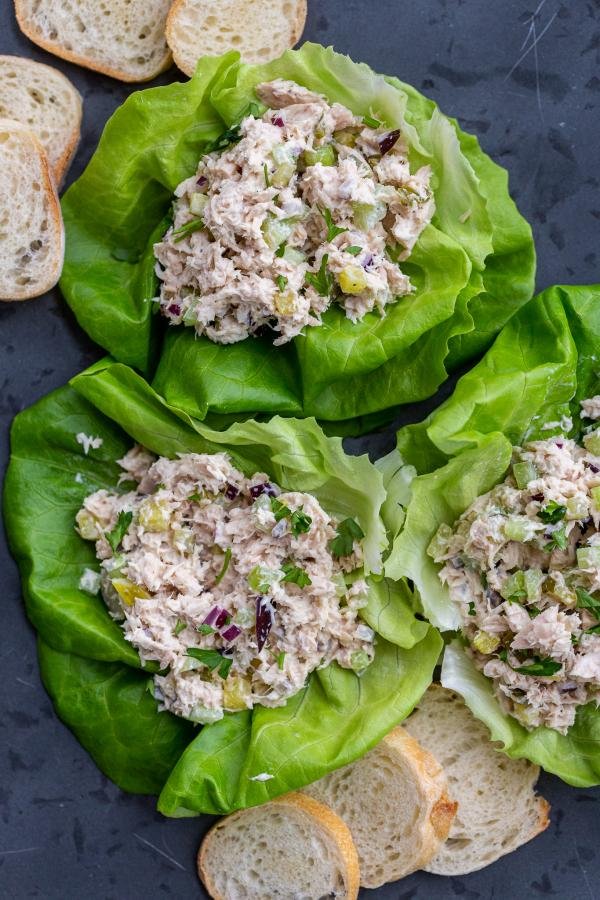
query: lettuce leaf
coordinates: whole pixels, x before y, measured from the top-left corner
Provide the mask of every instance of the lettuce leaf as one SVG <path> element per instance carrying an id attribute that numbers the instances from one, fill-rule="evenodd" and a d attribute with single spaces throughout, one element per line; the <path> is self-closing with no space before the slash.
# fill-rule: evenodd
<path id="1" fill-rule="evenodd" d="M 574 423 L 569 436 L 581 436 L 580 401 L 600 392 L 600 364 L 596 350 L 600 344 L 600 285 L 552 287 L 531 301 L 507 324 L 481 362 L 460 379 L 453 394 L 423 422 L 405 427 L 398 434 L 397 449 L 378 464 L 393 492 L 405 500 L 402 512 L 394 512 L 395 522 L 405 514 L 385 565 L 385 574 L 400 583 L 413 582 L 427 619 L 444 631 L 458 629 L 461 620 L 439 578 L 437 568 L 426 549 L 441 523 L 452 523 L 476 498 L 502 480 L 510 463 L 512 446 L 551 435 L 554 430 L 543 427 L 568 415 Z M 600 712 L 593 703 L 581 708 L 566 737 L 544 726 L 528 731 L 503 711 L 494 696 L 491 684 L 472 664 L 457 640 L 445 648 L 441 683 L 461 694 L 474 713 L 489 726 L 492 740 L 500 740 L 509 756 L 525 757 L 576 786 L 600 784 Z M 389 502 L 382 508 L 389 529 L 390 514 L 385 512 Z"/>
<path id="2" fill-rule="evenodd" d="M 441 650 L 441 637 L 419 617 L 412 593 L 403 585 L 394 585 L 380 575 L 388 541 L 380 513 L 385 496 L 382 477 L 366 457 L 347 457 L 338 438 L 327 438 L 313 419 L 274 418 L 264 424 L 248 419 L 220 432 L 168 405 L 138 374 L 125 365 L 104 359 L 16 417 L 12 431 L 12 454 L 5 485 L 4 512 L 11 548 L 21 570 L 27 613 L 38 632 L 41 675 L 58 712 L 106 774 L 128 792 L 163 793 L 161 808 L 169 815 L 207 811 L 226 812 L 302 785 L 359 756 L 409 713 L 428 685 Z M 97 568 L 93 547 L 75 532 L 74 517 L 86 495 L 100 488 L 115 489 L 120 469 L 115 462 L 137 440 L 156 453 L 172 457 L 181 452 L 229 452 L 234 463 L 249 474 L 261 469 L 284 488 L 312 492 L 329 512 L 342 519 L 352 515 L 362 527 L 370 596 L 362 617 L 379 633 L 375 661 L 361 676 L 333 665 L 312 675 L 303 691 L 282 708 L 232 714 L 202 730 L 159 709 L 147 686 L 156 664 L 143 665 L 100 599 L 78 589 L 84 568 Z M 77 439 L 78 433 L 102 438 L 101 446 L 86 453 Z M 247 775 L 273 769 L 282 774 L 267 782 L 252 782 Z"/>
<path id="3" fill-rule="evenodd" d="M 314 416 L 344 433 L 358 433 L 373 424 L 373 416 L 433 394 L 452 368 L 484 349 L 508 318 L 532 295 L 535 258 L 530 228 L 517 211 L 508 193 L 507 174 L 482 152 L 475 138 L 465 134 L 429 100 L 397 79 L 378 76 L 369 67 L 315 44 L 307 44 L 263 66 L 241 65 L 237 53 L 201 60 L 191 82 L 135 92 L 111 118 L 89 167 L 62 199 L 67 238 L 62 290 L 84 330 L 118 359 L 153 375 L 155 389 L 171 404 L 199 419 L 264 414 Z M 234 346 L 217 345 L 183 327 L 166 327 L 150 301 L 159 291 L 153 271 L 152 244 L 164 229 L 174 187 L 195 170 L 199 158 L 211 140 L 237 120 L 254 97 L 256 83 L 278 77 L 293 79 L 364 115 L 373 110 L 391 127 L 401 126 L 407 139 L 412 167 L 431 165 L 437 212 L 404 267 L 417 290 L 390 308 L 383 320 L 375 312 L 353 325 L 337 306 L 326 313 L 322 327 L 310 328 L 290 344 L 276 349 L 268 338 L 248 339 Z"/>

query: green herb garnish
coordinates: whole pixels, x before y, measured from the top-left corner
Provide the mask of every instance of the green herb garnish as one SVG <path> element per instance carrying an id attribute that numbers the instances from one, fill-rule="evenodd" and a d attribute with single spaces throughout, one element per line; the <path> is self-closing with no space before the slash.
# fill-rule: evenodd
<path id="1" fill-rule="evenodd" d="M 319 211 L 325 221 L 327 229 L 327 241 L 330 242 L 339 235 L 348 231 L 348 228 L 342 227 L 335 225 L 332 215 L 329 209 L 325 208 L 323 209 L 319 208 Z"/>
<path id="2" fill-rule="evenodd" d="M 598 619 L 600 619 L 600 601 L 586 590 L 580 587 L 576 587 L 575 589 L 577 597 L 577 607 L 590 610 L 595 614 Z"/>
<path id="3" fill-rule="evenodd" d="M 544 545 L 544 550 L 552 552 L 555 549 L 566 550 L 568 541 L 565 528 L 564 525 L 554 531 L 553 531 L 549 542 Z"/>
<path id="4" fill-rule="evenodd" d="M 268 188 L 271 186 L 271 182 L 269 176 L 267 163 L 264 163 L 263 168 L 264 178 L 265 182 L 265 186 Z"/>
<path id="5" fill-rule="evenodd" d="M 328 254 L 324 254 L 322 258 L 318 274 L 307 272 L 305 275 L 305 281 L 316 290 L 320 296 L 329 296 L 333 286 L 333 276 L 327 271 Z"/>
<path id="6" fill-rule="evenodd" d="M 203 498 L 201 494 L 197 491 L 196 491 L 187 497 L 188 501 L 194 502 L 198 502 L 202 500 Z"/>
<path id="7" fill-rule="evenodd" d="M 227 548 L 225 551 L 223 563 L 221 569 L 215 579 L 215 585 L 218 585 L 222 580 L 226 573 L 230 563 L 232 556 L 232 552 L 231 548 Z"/>
<path id="8" fill-rule="evenodd" d="M 285 657 L 286 655 L 285 651 L 281 651 L 277 656 L 277 665 L 280 670 L 283 670 Z"/>
<path id="9" fill-rule="evenodd" d="M 375 129 L 380 128 L 382 124 L 379 120 L 372 116 L 368 115 L 363 115 L 363 120 L 364 124 L 371 128 Z"/>
<path id="10" fill-rule="evenodd" d="M 195 218 L 178 229 L 172 232 L 172 236 L 175 238 L 174 243 L 180 242 L 182 240 L 189 234 L 202 229 L 204 226 L 204 222 L 202 218 Z"/>
<path id="11" fill-rule="evenodd" d="M 330 541 L 328 546 L 333 556 L 337 558 L 349 556 L 353 551 L 353 546 L 354 540 L 359 540 L 364 537 L 364 533 L 356 521 L 349 517 L 338 524 L 336 529 L 337 537 Z"/>
<path id="12" fill-rule="evenodd" d="M 516 672 L 528 675 L 537 676 L 542 676 L 547 677 L 555 674 L 562 669 L 562 663 L 556 661 L 549 658 L 541 658 L 536 656 L 531 664 L 518 667 L 510 666 Z"/>
<path id="13" fill-rule="evenodd" d="M 117 518 L 117 522 L 114 528 L 109 532 L 105 536 L 113 551 L 113 553 L 116 553 L 119 546 L 128 530 L 133 518 L 133 513 L 130 511 L 120 511 Z"/>
<path id="14" fill-rule="evenodd" d="M 563 519 L 567 511 L 566 506 L 561 505 L 551 499 L 546 506 L 539 510 L 538 517 L 545 523 L 555 524 Z"/>
<path id="15" fill-rule="evenodd" d="M 302 588 L 312 584 L 312 582 L 307 572 L 303 569 L 291 563 L 284 563 L 281 568 L 284 573 L 284 575 L 280 582 L 286 582 L 293 583 Z"/>
<path id="16" fill-rule="evenodd" d="M 218 651 L 210 649 L 188 648 L 186 651 L 186 655 L 198 660 L 205 665 L 212 671 L 217 670 L 221 678 L 225 679 L 229 673 L 232 663 L 232 659 L 222 656 Z"/>
<path id="17" fill-rule="evenodd" d="M 283 292 L 288 283 L 288 278 L 283 275 L 279 274 L 276 278 L 276 282 L 280 293 Z"/>
<path id="18" fill-rule="evenodd" d="M 471 600 L 468 604 L 468 615 L 471 616 L 476 616 L 476 612 L 475 603 Z"/>
<path id="19" fill-rule="evenodd" d="M 288 507 L 276 498 L 272 497 L 270 501 L 271 509 L 275 518 L 277 522 L 286 517 L 291 515 L 291 511 L 289 507 Z"/>
<path id="20" fill-rule="evenodd" d="M 200 634 L 204 635 L 208 635 L 216 633 L 216 629 L 208 624 L 200 624 L 196 629 Z"/>
<path id="21" fill-rule="evenodd" d="M 292 534 L 296 537 L 303 533 L 307 533 L 309 531 L 312 520 L 310 516 L 303 512 L 302 507 L 298 510 L 296 510 L 291 514 L 290 521 L 290 526 Z"/>
<path id="22" fill-rule="evenodd" d="M 284 256 L 287 245 L 287 241 L 283 241 L 279 246 L 275 252 L 275 257 L 279 258 L 283 258 Z"/>
<path id="23" fill-rule="evenodd" d="M 362 253 L 363 248 L 357 245 L 352 245 L 348 247 L 346 247 L 344 252 L 348 253 L 353 256 L 357 256 L 361 251 Z"/>
<path id="24" fill-rule="evenodd" d="M 172 633 L 176 638 L 186 627 L 186 623 L 178 618 Z"/>

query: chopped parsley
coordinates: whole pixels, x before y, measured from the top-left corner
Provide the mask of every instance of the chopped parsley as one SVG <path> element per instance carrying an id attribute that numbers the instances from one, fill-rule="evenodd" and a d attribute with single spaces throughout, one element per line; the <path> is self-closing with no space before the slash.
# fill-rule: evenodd
<path id="1" fill-rule="evenodd" d="M 267 188 L 271 186 L 271 182 L 269 176 L 267 163 L 265 162 L 263 166 L 263 171 L 264 175 L 265 185 Z"/>
<path id="2" fill-rule="evenodd" d="M 325 222 L 327 229 L 327 241 L 330 242 L 339 235 L 348 231 L 348 228 L 342 227 L 335 225 L 332 215 L 329 209 L 325 208 L 319 210 Z"/>
<path id="3" fill-rule="evenodd" d="M 562 663 L 548 658 L 542 658 L 535 656 L 533 663 L 518 667 L 510 666 L 516 672 L 528 675 L 548 677 L 554 675 L 562 669 Z"/>
<path id="4" fill-rule="evenodd" d="M 568 539 L 566 533 L 565 527 L 564 525 L 552 532 L 550 540 L 547 544 L 544 545 L 544 550 L 552 552 L 555 549 L 566 550 L 567 548 Z"/>
<path id="5" fill-rule="evenodd" d="M 172 232 L 172 236 L 174 237 L 174 243 L 180 242 L 182 240 L 189 234 L 204 228 L 204 222 L 202 218 L 195 218 L 181 227 Z"/>
<path id="6" fill-rule="evenodd" d="M 290 508 L 273 496 L 270 501 L 271 509 L 275 518 L 277 522 L 286 517 L 290 516 L 291 512 Z"/>
<path id="7" fill-rule="evenodd" d="M 577 597 L 577 607 L 587 609 L 593 612 L 599 620 L 600 618 L 600 600 L 581 587 L 576 587 L 575 589 Z"/>
<path id="8" fill-rule="evenodd" d="M 279 292 L 282 293 L 287 285 L 288 281 L 287 277 L 281 274 L 276 276 L 276 281 L 278 288 Z"/>
<path id="9" fill-rule="evenodd" d="M 312 524 L 312 518 L 302 511 L 302 506 L 300 509 L 293 512 L 290 518 L 291 528 L 292 534 L 296 537 L 303 533 L 307 533 L 310 529 L 310 525 Z"/>
<path id="10" fill-rule="evenodd" d="M 187 497 L 188 501 L 194 502 L 198 502 L 202 500 L 203 498 L 201 494 L 197 491 L 196 491 Z"/>
<path id="11" fill-rule="evenodd" d="M 363 248 L 357 245 L 352 245 L 348 247 L 346 247 L 344 252 L 348 253 L 353 256 L 357 256 L 361 251 L 362 253 Z"/>
<path id="12" fill-rule="evenodd" d="M 471 616 L 476 616 L 476 612 L 475 603 L 471 600 L 468 604 L 468 615 Z"/>
<path id="13" fill-rule="evenodd" d="M 187 648 L 186 655 L 198 660 L 209 668 L 211 671 L 218 670 L 218 674 L 224 679 L 228 676 L 232 663 L 232 659 L 222 656 L 217 650 L 196 648 Z"/>
<path id="14" fill-rule="evenodd" d="M 305 570 L 291 563 L 285 563 L 280 567 L 285 575 L 281 578 L 281 582 L 287 582 L 296 584 L 301 588 L 312 584 L 311 578 Z"/>
<path id="15" fill-rule="evenodd" d="M 280 670 L 283 670 L 284 666 L 284 662 L 286 654 L 285 651 L 281 651 L 277 656 L 277 665 Z"/>
<path id="16" fill-rule="evenodd" d="M 382 124 L 381 121 L 370 115 L 364 115 L 363 120 L 364 124 L 371 128 L 375 129 L 380 128 Z"/>
<path id="17" fill-rule="evenodd" d="M 318 274 L 307 272 L 305 276 L 306 282 L 315 289 L 320 296 L 330 296 L 333 285 L 333 276 L 327 271 L 328 254 L 324 254 L 322 258 Z"/>
<path id="18" fill-rule="evenodd" d="M 176 638 L 186 627 L 186 623 L 178 618 L 172 633 Z"/>
<path id="19" fill-rule="evenodd" d="M 208 635 L 216 633 L 216 629 L 212 626 L 204 623 L 199 625 L 196 630 L 203 635 Z"/>
<path id="20" fill-rule="evenodd" d="M 116 553 L 119 546 L 128 530 L 133 518 L 133 514 L 130 510 L 126 512 L 122 510 L 118 515 L 117 522 L 114 528 L 109 532 L 105 536 L 113 551 L 113 553 Z"/>
<path id="21" fill-rule="evenodd" d="M 232 552 L 231 548 L 226 548 L 224 556 L 224 560 L 221 569 L 216 577 L 215 581 L 215 585 L 218 585 L 222 580 L 226 573 L 230 563 L 232 556 Z"/>
<path id="22" fill-rule="evenodd" d="M 241 121 L 248 116 L 259 117 L 261 111 L 257 103 L 250 103 L 242 114 L 238 123 L 230 127 L 204 149 L 204 153 L 207 153 L 224 150 L 231 145 L 238 142 L 241 138 Z"/>
<path id="23" fill-rule="evenodd" d="M 283 241 L 279 246 L 275 252 L 275 257 L 279 258 L 283 258 L 286 250 L 287 245 L 287 241 Z"/>
<path id="24" fill-rule="evenodd" d="M 567 511 L 566 506 L 558 504 L 556 501 L 550 500 L 547 505 L 539 510 L 538 516 L 545 524 L 555 524 L 563 519 Z"/>
<path id="25" fill-rule="evenodd" d="M 358 540 L 364 537 L 364 533 L 356 521 L 349 517 L 338 524 L 336 531 L 338 536 L 329 542 L 329 548 L 333 556 L 337 558 L 349 556 L 353 551 L 354 540 Z"/>

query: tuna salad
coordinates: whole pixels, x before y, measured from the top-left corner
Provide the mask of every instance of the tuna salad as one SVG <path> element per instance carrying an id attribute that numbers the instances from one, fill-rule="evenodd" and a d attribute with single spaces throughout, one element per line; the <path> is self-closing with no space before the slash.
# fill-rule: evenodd
<path id="1" fill-rule="evenodd" d="M 574 722 L 577 708 L 591 701 L 600 701 L 600 430 L 588 424 L 582 444 L 561 435 L 515 447 L 511 474 L 493 490 L 477 499 L 452 527 L 442 524 L 428 549 L 432 558 L 443 565 L 440 576 L 460 610 L 463 630 L 476 666 L 493 681 L 496 695 L 503 709 L 518 719 L 528 730 L 543 724 L 564 734 Z M 600 419 L 600 395 L 582 402 L 583 419 Z"/>
<path id="2" fill-rule="evenodd" d="M 217 721 L 225 713 L 258 705 L 279 706 L 302 688 L 311 672 L 334 662 L 359 672 L 369 666 L 374 654 L 374 632 L 357 617 L 367 600 L 365 582 L 361 577 L 363 532 L 352 518 L 334 521 L 311 494 L 282 491 L 262 473 L 247 479 L 224 455 L 185 454 L 176 459 L 156 458 L 137 445 L 119 462 L 132 489 L 124 493 L 100 490 L 87 497 L 76 518 L 79 535 L 94 542 L 101 573 L 86 568 L 79 586 L 93 593 L 100 590 L 112 617 L 121 621 L 126 636 L 144 662 L 156 661 L 162 670 L 154 678 L 154 693 L 162 708 L 197 722 Z"/>
<path id="3" fill-rule="evenodd" d="M 266 111 L 252 107 L 237 126 L 224 133 L 200 162 L 196 173 L 176 187 L 172 226 L 154 248 L 161 287 L 159 301 L 161 310 L 171 323 L 190 326 L 213 341 L 226 344 L 240 341 L 267 325 L 277 334 L 274 344 L 286 343 L 308 326 L 318 326 L 325 311 L 334 300 L 354 323 L 375 308 L 382 315 L 387 305 L 413 290 L 409 279 L 400 267 L 434 213 L 429 166 L 410 172 L 407 147 L 400 130 L 390 130 L 375 115 L 360 116 L 293 82 L 278 80 L 257 86 L 257 94 Z"/>

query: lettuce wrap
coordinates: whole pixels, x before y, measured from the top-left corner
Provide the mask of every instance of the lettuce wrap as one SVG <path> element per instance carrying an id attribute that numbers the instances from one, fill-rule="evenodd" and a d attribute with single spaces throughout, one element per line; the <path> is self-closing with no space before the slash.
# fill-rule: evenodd
<path id="1" fill-rule="evenodd" d="M 107 776 L 127 791 L 160 794 L 159 809 L 170 816 L 231 812 L 306 784 L 360 756 L 410 712 L 430 682 L 442 646 L 438 632 L 416 614 L 411 591 L 380 576 L 387 539 L 380 512 L 385 495 L 382 476 L 365 457 L 347 457 L 338 438 L 327 438 L 315 421 L 275 417 L 268 423 L 246 422 L 232 425 L 227 431 L 214 431 L 167 404 L 141 377 L 125 365 L 105 359 L 17 416 L 12 431 L 12 455 L 6 480 L 4 507 L 9 540 L 21 571 L 28 616 L 38 632 L 41 676 L 58 712 Z M 202 729 L 159 709 L 150 688 L 154 663 L 145 667 L 100 598 L 78 589 L 81 572 L 97 565 L 94 548 L 76 533 L 73 520 L 85 497 L 100 487 L 115 491 L 120 470 L 115 461 L 137 441 L 159 455 L 172 457 L 181 452 L 228 452 L 234 464 L 248 475 L 262 470 L 285 489 L 311 492 L 332 515 L 356 518 L 364 533 L 365 570 L 369 580 L 369 601 L 360 615 L 377 632 L 375 660 L 360 676 L 335 664 L 313 673 L 305 687 L 284 706 L 232 713 Z M 102 438 L 101 446 L 84 451 L 77 434 Z M 251 779 L 264 772 L 273 776 L 268 781 Z"/>
<path id="2" fill-rule="evenodd" d="M 453 368 L 484 350 L 503 325 L 533 293 L 535 256 L 530 227 L 518 212 L 508 192 L 507 173 L 484 155 L 477 141 L 408 84 L 374 73 L 369 67 L 313 43 L 265 65 L 242 65 L 236 52 L 200 60 L 192 80 L 134 93 L 108 122 L 98 148 L 86 171 L 62 198 L 66 230 L 66 256 L 61 288 L 83 329 L 118 360 L 141 370 L 167 402 L 220 428 L 234 418 L 274 414 L 317 417 L 338 433 L 357 433 L 391 418 L 393 406 L 431 396 Z M 326 312 L 322 326 L 309 328 L 285 347 L 274 347 L 270 337 L 250 338 L 233 345 L 216 344 L 184 327 L 167 327 L 157 311 L 158 280 L 154 273 L 153 243 L 167 230 L 174 187 L 195 172 L 200 156 L 225 129 L 238 122 L 252 100 L 257 83 L 276 78 L 291 79 L 349 107 L 356 115 L 374 114 L 390 128 L 401 128 L 409 147 L 411 169 L 430 164 L 437 211 L 403 268 L 417 289 L 390 307 L 383 319 L 375 311 L 354 325 L 335 304 Z"/>
<path id="3" fill-rule="evenodd" d="M 476 498 L 503 480 L 511 462 L 512 446 L 558 434 L 563 416 L 571 417 L 573 425 L 568 437 L 581 438 L 580 401 L 600 393 L 600 365 L 597 355 L 600 338 L 600 286 L 552 287 L 531 301 L 509 322 L 479 364 L 459 380 L 453 395 L 423 422 L 400 429 L 396 450 L 378 464 L 389 479 L 389 493 L 402 513 L 385 570 L 387 576 L 414 585 L 427 618 L 444 632 L 459 629 L 460 617 L 438 575 L 439 568 L 427 553 L 428 545 L 441 523 L 453 524 Z M 474 714 L 488 726 L 492 739 L 499 741 L 508 756 L 528 758 L 572 785 L 583 787 L 600 783 L 600 712 L 593 702 L 579 708 L 574 724 L 565 735 L 543 726 L 528 731 L 514 718 L 504 713 L 494 695 L 491 681 L 475 668 L 460 637 L 453 638 L 445 649 L 441 683 L 462 695 Z"/>

